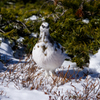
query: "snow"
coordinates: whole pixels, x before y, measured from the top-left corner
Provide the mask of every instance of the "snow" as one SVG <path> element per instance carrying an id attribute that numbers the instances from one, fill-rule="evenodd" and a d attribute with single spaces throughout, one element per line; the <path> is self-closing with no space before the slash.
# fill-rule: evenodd
<path id="1" fill-rule="evenodd" d="M 18 44 L 19 43 L 23 42 L 24 38 L 23 37 L 19 37 L 17 40 Z"/>
<path id="2" fill-rule="evenodd" d="M 32 15 L 32 16 L 24 20 L 27 20 L 25 21 L 30 20 L 37 20 L 39 18 L 35 15 Z"/>
<path id="3" fill-rule="evenodd" d="M 2 41 L 2 38 L 0 36 L 0 41 Z"/>
<path id="4" fill-rule="evenodd" d="M 82 22 L 88 24 L 89 23 L 89 19 L 87 17 L 86 19 L 82 19 Z"/>
<path id="5" fill-rule="evenodd" d="M 90 62 L 89 67 L 90 68 L 99 73 L 100 73 L 100 48 L 96 54 L 91 56 L 90 58 Z"/>
<path id="6" fill-rule="evenodd" d="M 77 67 L 75 62 L 68 61 L 64 61 L 64 62 L 61 67 L 61 68 L 56 69 L 56 73 L 59 74 L 59 72 L 63 72 L 64 76 L 68 70 L 68 72 L 66 76 L 67 78 L 71 77 L 70 78 L 69 80 L 64 80 L 66 81 L 65 84 L 61 83 L 62 78 L 60 77 L 58 77 L 57 82 L 59 82 L 54 84 L 56 85 L 52 85 L 53 79 L 49 77 L 50 78 L 45 78 L 43 75 L 45 74 L 41 74 L 41 75 L 37 77 L 36 75 L 40 72 L 44 71 L 43 70 L 39 70 L 39 68 L 35 71 L 38 71 L 35 73 L 34 71 L 33 75 L 35 75 L 34 80 L 34 85 L 35 85 L 33 90 L 30 90 L 30 88 L 26 88 L 21 86 L 20 83 L 17 87 L 15 84 L 16 80 L 14 81 L 9 82 L 9 84 L 7 84 L 7 80 L 2 83 L 3 77 L 2 79 L 1 75 L 5 73 L 6 66 L 0 62 L 0 95 L 0 100 L 49 100 L 50 98 L 56 100 L 61 100 L 61 99 L 62 97 L 67 99 L 62 99 L 63 100 L 69 100 L 67 96 L 71 96 L 71 98 L 73 93 L 73 97 L 76 92 L 73 91 L 77 91 L 79 93 L 77 97 L 82 94 L 87 95 L 82 91 L 84 91 L 84 87 L 89 86 L 87 87 L 91 89 L 95 82 L 95 84 L 97 84 L 95 91 L 98 89 L 98 81 L 100 85 L 100 48 L 97 53 L 95 55 L 91 55 L 90 57 L 90 61 L 89 68 L 84 68 L 83 70 Z M 10 65 L 15 64 L 16 61 L 18 63 L 18 59 L 15 59 L 12 54 L 12 52 L 13 52 L 11 48 L 7 42 L 2 42 L 0 46 L 0 55 L 2 60 L 5 60 L 5 59 L 1 57 L 7 56 L 6 57 L 6 61 L 8 59 L 12 59 L 13 63 L 10 63 Z M 23 74 L 18 72 L 18 74 L 19 76 L 23 78 L 23 76 L 27 77 L 27 73 L 26 71 L 25 73 L 25 68 L 27 72 L 28 70 L 27 70 L 30 66 L 30 64 L 27 64 L 26 68 L 24 65 L 24 69 L 22 69 L 22 68 L 21 64 L 23 64 L 24 64 L 25 60 L 22 60 L 23 63 L 22 63 L 18 64 L 18 70 L 18 71 L 22 70 L 24 70 Z M 39 86 L 38 88 L 40 89 L 35 88 L 37 85 L 41 80 L 42 78 L 43 82 Z M 91 97 L 92 96 L 96 97 L 94 93 L 95 92 L 91 92 L 89 96 Z M 22 38 L 18 39 L 21 40 L 22 40 Z M 17 74 L 14 76 L 17 77 Z M 87 74 L 85 77 L 84 74 Z M 43 85 L 43 84 L 45 84 L 44 88 Z M 98 99 L 94 99 L 92 100 L 96 100 Z M 31 59 L 27 60 L 30 61 L 30 60 Z M 55 76 L 54 79 L 56 78 Z M 11 77 L 13 77 L 12 75 Z M 82 76 L 82 80 L 81 78 Z M 51 89 L 51 93 L 50 91 Z M 56 91 L 56 95 L 55 93 Z M 59 93 L 60 91 L 60 95 Z M 90 81 L 87 81 L 88 80 Z M 59 95 L 61 96 L 58 96 Z"/>
<path id="7" fill-rule="evenodd" d="M 25 19 L 26 21 L 30 20 L 34 21 L 38 19 L 41 19 L 43 21 L 46 19 L 44 17 L 40 18 L 38 16 L 34 15 L 30 16 L 30 17 Z"/>
<path id="8" fill-rule="evenodd" d="M 13 52 L 11 48 L 8 43 L 2 42 L 1 41 L 0 49 L 1 53 L 11 55 L 13 54 Z"/>
<path id="9" fill-rule="evenodd" d="M 36 37 L 37 39 L 38 33 L 36 33 L 32 32 L 30 36 L 31 37 Z"/>
<path id="10" fill-rule="evenodd" d="M 4 90 L 7 94 L 6 96 L 0 97 L 1 99 L 0 100 L 48 100 L 48 96 L 43 93 L 43 92 L 35 90 L 31 90 L 33 91 L 23 89 L 19 90 L 15 88 L 13 83 L 10 83 L 9 87 L 3 87 L 3 89 L 0 85 L 0 88 Z"/>

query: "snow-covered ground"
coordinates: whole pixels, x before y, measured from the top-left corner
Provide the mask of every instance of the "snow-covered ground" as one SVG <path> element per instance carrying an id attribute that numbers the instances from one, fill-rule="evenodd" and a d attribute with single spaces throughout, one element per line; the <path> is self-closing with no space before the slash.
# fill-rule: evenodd
<path id="1" fill-rule="evenodd" d="M 13 56 L 13 52 L 11 48 L 8 43 L 2 42 L 0 46 L 0 55 L 1 59 L 5 61 L 9 65 L 5 64 L 2 64 L 2 62 L 0 62 L 0 100 L 79 100 L 79 98 L 81 96 L 85 97 L 87 94 L 89 99 L 92 100 L 100 100 L 100 99 L 97 99 L 97 97 L 100 91 L 100 50 L 94 55 L 90 56 L 90 61 L 89 68 L 84 68 L 83 70 L 78 68 L 77 69 L 76 63 L 73 63 L 69 61 L 64 61 L 64 62 L 61 67 L 56 70 L 56 72 L 59 76 L 59 77 L 55 76 L 53 78 L 49 77 L 50 78 L 45 78 L 42 70 L 38 68 L 35 72 L 28 73 L 28 68 L 29 68 L 31 64 L 27 63 L 25 65 L 22 64 L 26 62 L 24 58 L 20 63 L 19 59 L 15 59 Z M 32 76 L 31 74 L 33 74 L 34 78 L 32 79 L 35 79 L 29 82 L 33 82 L 32 81 L 35 83 L 28 83 L 27 81 L 27 84 L 34 84 L 34 85 L 33 89 L 30 88 L 28 88 L 33 86 L 26 87 L 28 86 L 23 86 L 21 85 L 22 80 L 18 81 L 17 80 L 19 78 L 15 78 L 18 74 L 21 80 L 23 77 L 27 77 L 28 74 L 30 74 L 30 77 Z M 9 69 L 8 73 L 6 70 L 8 67 L 8 65 L 13 67 L 15 67 L 11 65 L 15 65 L 17 66 L 15 72 L 16 74 L 14 75 L 11 74 Z M 60 73 L 62 73 L 63 71 L 63 76 L 65 76 L 65 78 L 60 77 Z M 38 73 L 41 72 L 40 76 L 39 77 Z M 95 86 L 95 91 L 92 91 L 92 88 L 93 90 Z M 9 78 L 8 77 L 12 78 L 12 82 Z M 16 79 L 16 80 L 13 80 L 13 78 Z M 80 99 L 81 100 L 86 100 L 84 99 Z M 29 60 L 26 61 L 30 61 L 30 57 Z M 75 99 L 76 97 L 77 95 L 77 99 Z M 18 72 L 18 73 L 16 72 L 17 70 Z M 5 75 L 6 72 L 6 77 Z M 14 74 L 14 72 L 12 73 Z M 89 91 L 89 95 L 88 93 Z M 24 66 L 24 69 L 23 67 Z"/>
<path id="2" fill-rule="evenodd" d="M 3 93 L 4 94 L 0 96 L 0 100 L 48 100 L 48 95 L 45 95 L 43 92 L 35 90 L 30 90 L 32 91 L 25 89 L 23 89 L 19 90 L 15 88 L 15 84 L 11 83 L 10 82 L 9 87 L 6 87 L 0 86 L 0 90 L 5 92 Z"/>

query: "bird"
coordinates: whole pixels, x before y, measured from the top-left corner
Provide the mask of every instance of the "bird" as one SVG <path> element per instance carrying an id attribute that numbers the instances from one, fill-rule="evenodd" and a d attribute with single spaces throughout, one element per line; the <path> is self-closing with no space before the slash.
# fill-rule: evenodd
<path id="1" fill-rule="evenodd" d="M 49 25 L 49 23 L 47 22 L 42 22 L 41 26 L 40 27 L 40 33 L 38 41 L 33 48 L 32 53 L 33 60 L 37 63 L 36 64 L 45 70 L 46 70 L 45 76 L 51 76 L 55 73 L 55 69 L 59 67 L 61 67 L 61 66 L 65 59 L 71 59 L 71 57 L 67 55 L 64 51 L 64 49 L 61 45 L 61 44 L 53 40 L 55 39 L 51 38 L 50 34 L 49 33 L 49 28 L 50 30 Z"/>

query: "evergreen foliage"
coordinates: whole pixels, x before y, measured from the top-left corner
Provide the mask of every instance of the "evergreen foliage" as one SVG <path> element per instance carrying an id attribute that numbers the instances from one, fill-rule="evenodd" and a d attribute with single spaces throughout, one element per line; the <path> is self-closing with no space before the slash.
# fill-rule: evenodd
<path id="1" fill-rule="evenodd" d="M 33 47 L 38 39 L 37 38 L 29 37 L 32 32 L 39 33 L 39 26 L 40 26 L 42 22 L 41 18 L 44 17 L 46 22 L 47 21 L 50 25 L 50 31 L 52 38 L 60 43 L 65 47 L 66 53 L 75 55 L 73 56 L 75 57 L 71 60 L 74 62 L 76 62 L 79 67 L 82 67 L 88 63 L 89 63 L 89 54 L 95 54 L 98 50 L 100 46 L 100 1 L 98 0 L 58 0 L 58 5 L 55 6 L 52 1 L 41 0 L 35 0 L 32 4 L 31 0 L 29 1 L 31 2 L 27 2 L 27 0 L 25 2 L 22 0 L 23 1 L 12 0 L 1 0 L 0 3 L 0 14 L 1 18 L 0 23 L 0 29 L 4 31 L 6 33 L 0 33 L 1 34 L 5 37 L 11 39 L 15 41 L 21 36 L 25 38 L 23 44 L 27 46 L 26 52 L 29 53 L 31 53 Z M 33 15 L 37 15 L 39 17 L 36 21 L 28 20 L 26 21 L 25 19 Z M 81 21 L 84 19 L 87 18 L 89 19 L 89 23 L 85 23 Z M 11 4 L 9 4 L 10 1 L 13 3 Z M 24 23 L 25 25 L 22 24 Z"/>

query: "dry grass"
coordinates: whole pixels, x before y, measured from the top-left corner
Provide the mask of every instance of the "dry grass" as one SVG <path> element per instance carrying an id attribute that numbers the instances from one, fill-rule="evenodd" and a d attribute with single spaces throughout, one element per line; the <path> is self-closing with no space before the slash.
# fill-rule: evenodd
<path id="1" fill-rule="evenodd" d="M 7 88 L 10 82 L 13 82 L 15 84 L 15 88 L 20 89 L 23 87 L 32 90 L 34 89 L 42 91 L 46 94 L 49 95 L 49 100 L 81 100 L 100 100 L 100 82 L 98 78 L 94 79 L 88 78 L 88 77 L 84 80 L 84 84 L 82 84 L 83 90 L 79 91 L 72 83 L 72 78 L 75 73 L 74 68 L 73 70 L 73 74 L 69 73 L 69 71 L 70 65 L 68 68 L 67 72 L 65 74 L 62 72 L 58 72 L 58 74 L 48 78 L 49 77 L 44 77 L 45 71 L 40 69 L 35 63 L 32 59 L 30 55 L 25 61 L 24 63 L 21 63 L 21 61 L 17 64 L 9 65 L 7 69 L 7 71 L 1 73 L 0 76 L 0 77 L 2 80 L 1 84 L 6 84 Z M 74 88 L 73 89 L 72 91 L 66 90 L 66 92 L 59 90 L 59 87 L 67 83 L 70 83 L 70 86 Z M 85 73 L 83 77 L 78 78 L 77 79 L 79 71 L 76 75 L 75 79 L 74 79 L 76 83 L 80 83 L 82 79 L 85 75 Z M 1 90 L 0 92 L 1 96 L 3 93 Z"/>
<path id="2" fill-rule="evenodd" d="M 6 93 L 2 90 L 0 90 L 0 96 L 4 97 L 9 98 L 7 95 L 7 93 Z M 1 97 L 0 99 L 1 100 Z"/>
<path id="3" fill-rule="evenodd" d="M 88 82 L 86 78 L 83 85 L 82 83 L 83 89 L 84 90 L 79 91 L 81 90 L 77 90 L 77 89 L 73 84 L 72 86 L 72 82 L 70 85 L 75 89 L 69 92 L 67 89 L 65 93 L 64 94 L 62 89 L 62 91 L 57 90 L 59 91 L 54 91 L 50 97 L 49 95 L 49 100 L 100 100 L 100 83 L 98 79 L 95 80 L 95 81 L 91 79 L 88 79 Z"/>

